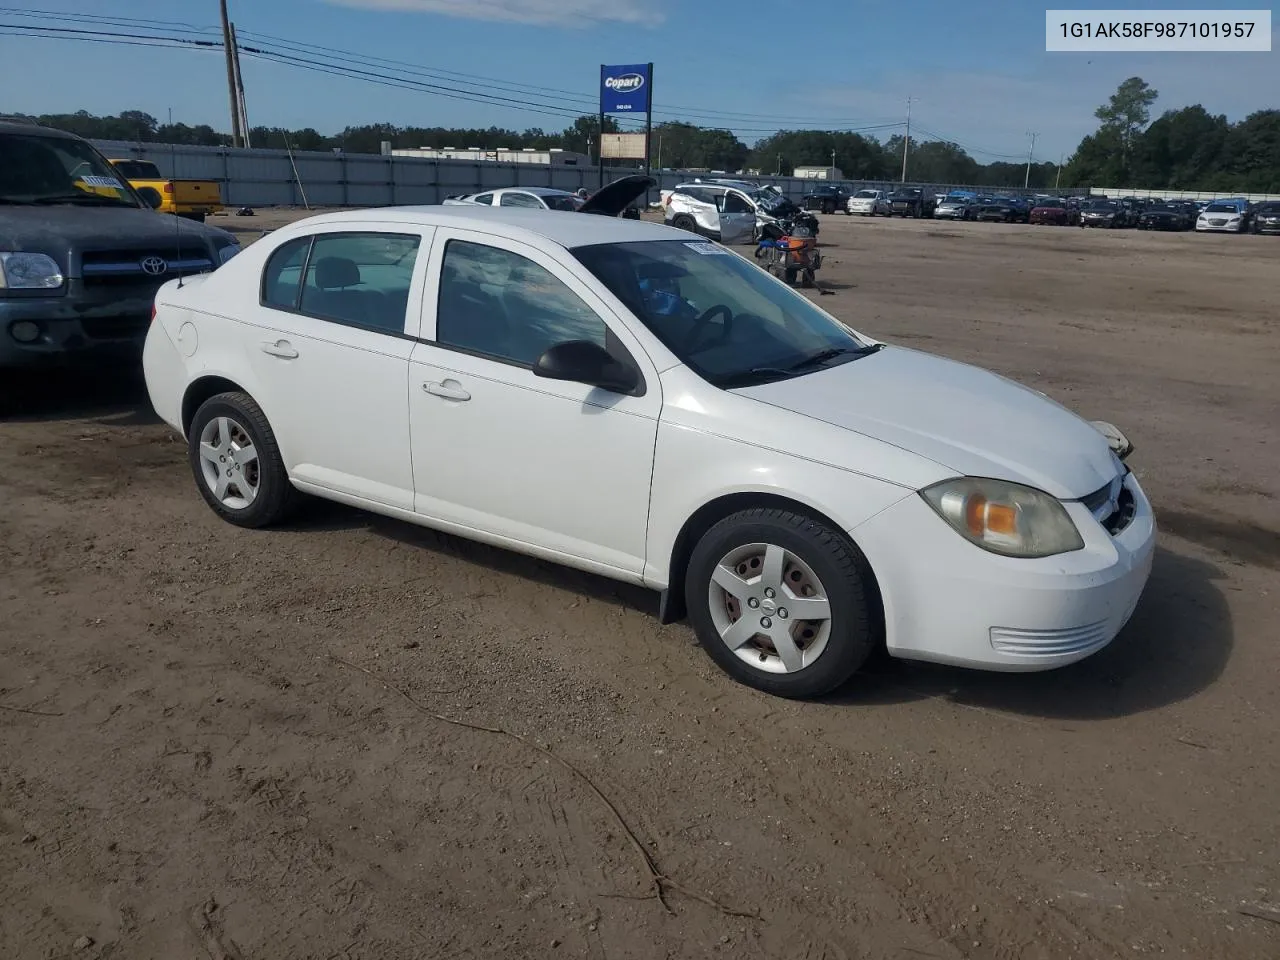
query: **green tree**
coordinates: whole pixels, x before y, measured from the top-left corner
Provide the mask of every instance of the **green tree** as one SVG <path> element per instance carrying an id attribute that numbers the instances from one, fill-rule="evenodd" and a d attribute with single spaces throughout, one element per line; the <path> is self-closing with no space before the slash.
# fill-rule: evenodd
<path id="1" fill-rule="evenodd" d="M 1122 159 L 1126 172 L 1134 142 L 1149 121 L 1150 107 L 1158 97 L 1158 92 L 1139 77 L 1131 77 L 1121 83 L 1108 102 L 1095 110 L 1095 117 L 1101 121 L 1103 130 L 1113 131 L 1117 136 L 1121 147 Z"/>

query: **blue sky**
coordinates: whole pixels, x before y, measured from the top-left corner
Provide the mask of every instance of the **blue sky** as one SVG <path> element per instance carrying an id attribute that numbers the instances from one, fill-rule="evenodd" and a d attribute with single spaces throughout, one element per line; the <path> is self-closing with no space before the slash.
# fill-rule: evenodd
<path id="1" fill-rule="evenodd" d="M 857 127 L 900 122 L 911 95 L 914 134 L 955 139 L 981 161 L 1026 157 L 1029 131 L 1037 131 L 1036 160 L 1056 160 L 1097 125 L 1091 113 L 1127 76 L 1140 75 L 1161 92 L 1154 112 L 1195 103 L 1235 120 L 1257 109 L 1280 106 L 1280 54 L 1053 54 L 1044 52 L 1044 5 L 1008 0 L 864 0 L 804 0 L 791 6 L 772 0 L 268 0 L 229 0 L 243 45 L 263 34 L 525 86 L 577 92 L 585 102 L 593 98 L 600 63 L 654 62 L 657 117 L 735 128 L 748 142 L 779 126 Z M 157 116 L 229 127 L 224 64 L 218 53 L 0 36 L 0 111 L 113 113 L 136 107 Z M 530 113 L 514 105 L 474 104 L 246 59 L 244 72 L 251 123 L 336 131 L 349 124 L 385 121 L 400 124 L 563 128 L 568 118 Z M 198 29 L 217 26 L 217 0 L 26 0 L 41 10 L 177 21 Z M 6 13 L 0 0 L 0 24 L 50 23 Z M 1172 4 L 1127 1 L 1129 8 L 1170 8 Z M 691 118 L 689 110 L 742 116 Z M 472 81 L 438 81 L 478 90 Z M 870 131 L 883 138 L 895 129 Z M 565 95 L 543 92 L 548 101 Z"/>

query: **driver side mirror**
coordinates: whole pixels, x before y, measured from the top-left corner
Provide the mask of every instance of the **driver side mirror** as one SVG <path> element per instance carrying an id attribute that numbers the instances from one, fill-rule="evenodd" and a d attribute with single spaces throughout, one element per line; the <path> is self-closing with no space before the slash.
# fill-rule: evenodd
<path id="1" fill-rule="evenodd" d="M 533 368 L 533 374 L 549 379 L 584 383 L 621 394 L 630 394 L 639 386 L 639 378 L 635 370 L 629 366 L 619 362 L 603 348 L 594 342 L 578 340 L 559 343 L 548 348 L 538 359 Z"/>
<path id="2" fill-rule="evenodd" d="M 137 188 L 137 192 L 148 206 L 154 210 L 160 208 L 163 203 L 163 198 L 159 191 L 152 187 L 146 186 Z"/>

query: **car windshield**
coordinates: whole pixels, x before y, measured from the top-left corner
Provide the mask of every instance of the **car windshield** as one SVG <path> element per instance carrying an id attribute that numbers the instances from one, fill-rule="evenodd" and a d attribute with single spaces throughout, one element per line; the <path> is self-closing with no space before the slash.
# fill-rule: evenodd
<path id="1" fill-rule="evenodd" d="M 1089 210 L 1105 212 L 1116 209 L 1119 205 L 1114 201 L 1092 201 L 1087 208 Z"/>
<path id="2" fill-rule="evenodd" d="M 1270 215 L 1280 213 L 1280 203 L 1262 203 L 1256 209 L 1255 213 Z"/>
<path id="3" fill-rule="evenodd" d="M 583 246 L 572 251 L 579 261 L 623 302 L 680 360 L 713 385 L 727 389 L 803 375 L 828 365 L 856 359 L 874 349 L 809 301 L 734 252 L 707 241 L 664 240 Z"/>
<path id="4" fill-rule="evenodd" d="M 1235 205 L 1226 203 L 1211 203 L 1206 207 L 1204 212 L 1209 213 L 1238 213 L 1239 211 Z"/>
<path id="5" fill-rule="evenodd" d="M 877 195 L 877 191 L 864 189 L 859 191 L 855 195 L 855 197 L 861 199 L 875 199 Z"/>
<path id="6" fill-rule="evenodd" d="M 772 213 L 782 207 L 788 202 L 784 196 L 770 189 L 762 189 L 750 193 L 750 197 L 757 207 L 768 213 Z"/>
<path id="7" fill-rule="evenodd" d="M 552 194 L 548 195 L 543 195 L 541 198 L 550 210 L 573 212 L 581 208 L 584 202 L 581 198 L 567 194 L 561 195 Z"/>
<path id="8" fill-rule="evenodd" d="M 1035 205 L 1042 208 L 1057 209 L 1065 209 L 1065 205 L 1062 201 L 1051 199 L 1036 200 Z"/>
<path id="9" fill-rule="evenodd" d="M 27 205 L 75 204 L 89 206 L 140 206 L 137 196 L 108 163 L 86 142 L 71 138 L 9 133 L 0 134 L 0 204 Z"/>
<path id="10" fill-rule="evenodd" d="M 1149 205 L 1145 208 L 1146 212 L 1180 212 L 1180 207 L 1170 203 L 1158 203 Z"/>

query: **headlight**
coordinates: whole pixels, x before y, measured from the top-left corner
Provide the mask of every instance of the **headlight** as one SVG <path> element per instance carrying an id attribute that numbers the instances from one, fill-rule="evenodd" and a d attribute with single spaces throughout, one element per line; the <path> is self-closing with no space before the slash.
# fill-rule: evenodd
<path id="1" fill-rule="evenodd" d="M 967 477 L 944 481 L 922 490 L 921 494 L 934 510 L 967 540 L 993 553 L 1020 558 L 1036 558 L 1083 549 L 1084 542 L 1061 502 L 1042 491 L 1001 480 Z"/>
<path id="2" fill-rule="evenodd" d="M 0 253 L 0 289 L 58 289 L 64 284 L 64 277 L 57 262 L 47 255 L 35 253 L 11 252 L 13 253 Z"/>
<path id="3" fill-rule="evenodd" d="M 219 249 L 218 253 L 219 265 L 224 264 L 241 252 L 242 249 L 238 242 L 233 242 Z"/>

